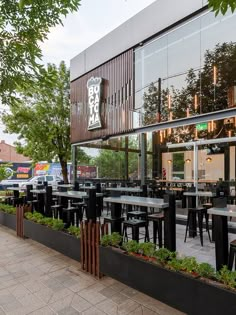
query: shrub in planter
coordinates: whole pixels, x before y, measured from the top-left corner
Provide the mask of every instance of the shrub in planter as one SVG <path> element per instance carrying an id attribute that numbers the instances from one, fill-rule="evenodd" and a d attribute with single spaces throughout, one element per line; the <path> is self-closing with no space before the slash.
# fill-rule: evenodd
<path id="1" fill-rule="evenodd" d="M 79 227 L 73 226 L 71 225 L 67 230 L 70 234 L 76 236 L 78 238 L 80 238 L 80 232 L 81 232 Z"/>
<path id="2" fill-rule="evenodd" d="M 207 263 L 199 263 L 197 269 L 197 273 L 198 273 L 200 277 L 211 279 L 215 279 L 216 277 L 215 269 L 209 264 Z"/>
<path id="3" fill-rule="evenodd" d="M 107 234 L 103 235 L 100 241 L 101 245 L 104 246 L 111 246 L 116 247 L 120 246 L 120 245 L 122 241 L 122 237 L 119 233 L 115 232 L 114 231 L 111 235 Z"/>
<path id="4" fill-rule="evenodd" d="M 154 244 L 150 242 L 143 242 L 145 243 L 140 243 L 139 246 L 139 253 L 148 257 L 153 257 L 155 252 L 155 246 L 156 248 L 155 244 Z"/>
<path id="5" fill-rule="evenodd" d="M 234 289 L 236 289 L 236 271 L 231 271 L 226 267 L 228 266 L 223 266 L 223 268 L 219 271 L 217 272 L 216 276 L 217 280 L 224 284 L 227 288 Z"/>
<path id="6" fill-rule="evenodd" d="M 16 207 L 10 206 L 12 205 L 2 204 L 1 202 L 0 207 L 0 211 L 1 211 L 11 214 L 16 214 Z"/>
<path id="7" fill-rule="evenodd" d="M 122 248 L 130 254 L 131 253 L 138 253 L 139 249 L 139 243 L 137 241 L 133 240 L 126 242 L 122 244 Z"/>

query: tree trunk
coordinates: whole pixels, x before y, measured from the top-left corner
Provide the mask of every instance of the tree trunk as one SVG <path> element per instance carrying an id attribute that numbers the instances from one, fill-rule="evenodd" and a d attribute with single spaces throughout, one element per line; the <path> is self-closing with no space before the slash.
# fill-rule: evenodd
<path id="1" fill-rule="evenodd" d="M 68 182 L 68 174 L 67 165 L 67 161 L 60 160 L 61 167 L 62 171 L 63 180 L 66 185 Z"/>

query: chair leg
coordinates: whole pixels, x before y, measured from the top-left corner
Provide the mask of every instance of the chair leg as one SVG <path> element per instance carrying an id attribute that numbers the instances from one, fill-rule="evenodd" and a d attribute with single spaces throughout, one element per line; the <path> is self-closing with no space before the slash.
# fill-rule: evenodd
<path id="1" fill-rule="evenodd" d="M 206 211 L 205 214 L 205 218 L 206 226 L 206 230 L 208 233 L 209 241 L 212 242 L 211 239 L 209 227 L 209 215 Z"/>
<path id="2" fill-rule="evenodd" d="M 189 219 L 189 214 L 188 214 L 186 226 L 185 237 L 184 242 L 186 242 L 187 235 L 189 227 L 189 223 L 190 217 Z"/>
<path id="3" fill-rule="evenodd" d="M 234 252 L 232 248 L 230 248 L 230 252 L 229 256 L 228 267 L 229 270 L 233 270 L 232 269 L 234 258 Z"/>
<path id="4" fill-rule="evenodd" d="M 201 246 L 203 246 L 203 234 L 202 227 L 203 217 L 201 211 L 199 211 L 198 214 L 198 220 L 199 232 L 200 236 Z"/>
<path id="5" fill-rule="evenodd" d="M 162 220 L 158 220 L 157 224 L 158 226 L 158 242 L 159 248 L 162 248 Z"/>

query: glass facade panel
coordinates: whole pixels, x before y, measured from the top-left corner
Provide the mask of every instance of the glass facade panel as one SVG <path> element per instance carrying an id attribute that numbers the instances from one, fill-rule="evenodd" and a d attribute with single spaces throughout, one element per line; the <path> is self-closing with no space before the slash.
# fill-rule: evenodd
<path id="1" fill-rule="evenodd" d="M 170 120 L 182 118 L 197 114 L 222 110 L 229 107 L 235 106 L 234 96 L 234 91 L 236 84 L 236 34 L 234 30 L 236 27 L 236 13 L 232 14 L 230 11 L 224 16 L 219 14 L 216 18 L 213 12 L 206 12 L 167 33 L 138 49 L 135 53 L 135 109 L 140 108 L 143 115 L 153 119 L 142 119 L 143 126 L 156 122 L 154 118 L 157 111 L 157 105 L 150 104 L 150 98 L 157 104 L 161 99 L 161 119 L 166 120 Z M 157 93 L 160 86 L 161 86 L 161 93 Z M 161 80 L 161 85 L 157 85 L 160 78 Z M 154 86 L 157 89 L 154 96 Z"/>

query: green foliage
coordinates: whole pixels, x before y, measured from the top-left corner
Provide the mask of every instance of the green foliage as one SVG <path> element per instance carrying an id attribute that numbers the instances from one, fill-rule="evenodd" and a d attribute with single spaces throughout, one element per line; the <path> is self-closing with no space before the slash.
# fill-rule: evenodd
<path id="1" fill-rule="evenodd" d="M 74 235 L 78 238 L 80 238 L 80 234 L 81 232 L 79 227 L 73 226 L 71 225 L 67 230 L 70 234 Z"/>
<path id="2" fill-rule="evenodd" d="M 70 13 L 78 10 L 80 4 L 80 0 L 70 0 L 72 1 L 58 0 L 54 1 L 48 0 L 8 0 L 0 2 L 0 61 L 1 59 L 0 68 L 1 77 L 0 84 L 0 96 L 3 104 L 14 106 L 17 99 L 16 95 L 23 90 L 27 90 L 34 83 L 34 79 L 42 68 L 39 62 L 42 56 L 40 44 L 47 39 L 47 35 L 52 27 L 62 23 L 62 17 Z"/>
<path id="3" fill-rule="evenodd" d="M 216 274 L 216 278 L 226 286 L 230 288 L 236 288 L 236 271 L 231 271 L 226 267 L 228 266 L 223 266 L 223 268 Z"/>
<path id="4" fill-rule="evenodd" d="M 139 244 L 138 242 L 134 240 L 130 240 L 130 241 L 123 243 L 122 247 L 129 253 L 138 253 L 139 249 Z"/>
<path id="5" fill-rule="evenodd" d="M 99 177 L 102 178 L 124 179 L 125 173 L 125 150 L 124 152 L 125 144 L 125 137 L 120 140 L 117 139 L 109 140 L 109 145 L 104 145 L 104 149 L 100 150 L 99 155 L 91 161 L 91 164 L 98 166 Z M 129 159 L 128 174 L 132 174 L 137 171 L 138 160 L 138 139 L 130 138 L 129 136 L 129 149 L 132 149 L 137 152 L 129 152 Z M 113 166 L 116 165 L 116 167 Z"/>
<path id="6" fill-rule="evenodd" d="M 60 219 L 53 219 L 52 222 L 52 229 L 58 231 L 60 231 L 64 229 L 64 222 Z"/>
<path id="7" fill-rule="evenodd" d="M 193 272 L 197 272 L 198 268 L 198 264 L 195 257 L 184 257 L 182 260 L 181 264 L 182 266 L 182 270 L 183 270 L 190 273 Z"/>
<path id="8" fill-rule="evenodd" d="M 117 232 L 113 232 L 111 235 L 107 234 L 106 234 L 101 237 L 101 241 L 100 242 L 102 246 L 112 246 L 117 247 L 121 244 L 122 240 L 122 236 Z"/>
<path id="9" fill-rule="evenodd" d="M 52 228 L 53 230 L 57 230 L 57 231 L 65 229 L 64 228 L 64 224 L 62 220 L 60 219 L 54 219 L 50 217 L 46 217 L 42 215 L 42 214 L 35 211 L 33 213 L 31 212 L 26 212 L 24 216 L 25 216 L 26 219 L 33 221 L 39 224 L 45 225 Z"/>
<path id="10" fill-rule="evenodd" d="M 139 253 L 140 253 L 148 257 L 153 257 L 155 252 L 155 247 L 156 247 L 154 243 L 148 242 L 143 242 L 145 243 L 140 243 L 139 248 Z"/>
<path id="11" fill-rule="evenodd" d="M 60 162 L 64 181 L 67 182 L 67 162 L 71 155 L 70 132 L 70 103 L 69 96 L 70 86 L 69 71 L 66 66 L 62 61 L 58 68 L 53 64 L 48 64 L 47 68 L 41 70 L 41 75 L 36 78 L 33 83 L 24 93 L 17 106 L 11 107 L 10 113 L 5 113 L 2 118 L 6 126 L 7 132 L 19 134 L 19 139 L 24 140 L 24 144 L 20 141 L 15 143 L 17 147 L 17 152 L 25 155 L 29 157 L 35 162 L 42 160 L 51 160 L 56 158 Z M 81 151 L 82 150 L 78 149 L 78 158 Z M 83 151 L 83 159 L 85 154 Z"/>
<path id="12" fill-rule="evenodd" d="M 234 12 L 236 8 L 236 0 L 208 0 L 208 4 L 209 8 L 211 8 L 215 13 L 217 16 L 220 12 L 224 15 L 227 11 L 229 9 L 231 9 L 231 12 Z"/>
<path id="13" fill-rule="evenodd" d="M 1 211 L 11 214 L 16 214 L 16 207 L 13 207 L 13 206 L 1 203 L 0 204 L 0 211 Z"/>
<path id="14" fill-rule="evenodd" d="M 182 259 L 181 259 L 174 257 L 176 258 L 170 259 L 172 260 L 167 261 L 167 266 L 172 270 L 179 271 L 183 270 L 182 267 Z"/>
<path id="15" fill-rule="evenodd" d="M 214 279 L 215 277 L 215 270 L 210 264 L 206 263 L 201 263 L 198 265 L 197 272 L 201 277 L 209 278 L 210 279 Z"/>
<path id="16" fill-rule="evenodd" d="M 154 255 L 157 259 L 159 261 L 162 263 L 165 263 L 172 258 L 176 256 L 176 253 L 174 253 L 165 248 L 161 248 L 156 251 L 155 251 Z"/>

